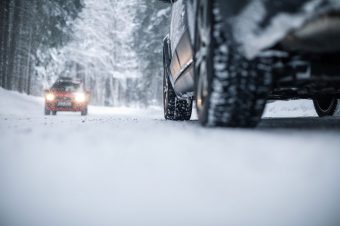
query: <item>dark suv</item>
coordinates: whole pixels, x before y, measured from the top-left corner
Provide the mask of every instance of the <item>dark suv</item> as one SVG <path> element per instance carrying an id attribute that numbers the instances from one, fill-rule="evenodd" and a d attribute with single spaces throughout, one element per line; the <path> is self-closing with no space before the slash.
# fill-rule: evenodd
<path id="1" fill-rule="evenodd" d="M 261 118 L 267 100 L 312 99 L 316 110 L 319 116 L 332 116 L 335 112 L 340 92 L 340 1 L 336 0 L 220 0 L 161 0 L 172 5 L 170 33 L 164 38 L 163 49 L 164 75 L 164 115 L 167 120 L 190 120 L 194 99 L 196 103 L 199 121 L 206 126 L 247 127 L 253 127 L 257 125 Z"/>

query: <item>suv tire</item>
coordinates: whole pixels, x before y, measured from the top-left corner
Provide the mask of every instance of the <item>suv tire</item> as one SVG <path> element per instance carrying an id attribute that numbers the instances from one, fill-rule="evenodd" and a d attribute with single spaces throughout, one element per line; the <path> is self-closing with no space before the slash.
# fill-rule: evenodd
<path id="1" fill-rule="evenodd" d="M 45 115 L 50 115 L 51 113 L 52 112 L 45 107 L 44 112 Z"/>
<path id="2" fill-rule="evenodd" d="M 192 112 L 192 108 L 193 102 L 192 98 L 183 99 L 179 99 L 176 94 L 175 91 L 172 86 L 171 82 L 169 78 L 168 71 L 166 64 L 164 59 L 164 65 L 163 86 L 163 100 L 164 112 L 164 116 L 166 120 L 181 121 L 186 121 L 190 120 Z"/>
<path id="3" fill-rule="evenodd" d="M 81 112 L 81 116 L 86 116 L 88 113 L 88 108 L 87 107 L 82 111 Z"/>
<path id="4" fill-rule="evenodd" d="M 261 119 L 270 87 L 271 83 L 270 58 L 256 58 L 252 60 L 248 60 L 241 54 L 239 49 L 230 32 L 224 30 L 223 17 L 221 13 L 220 4 L 225 4 L 223 0 L 211 0 L 213 1 L 199 0 L 196 17 L 194 50 L 195 54 L 194 60 L 195 66 L 195 92 L 198 117 L 202 125 L 207 126 L 236 127 L 255 127 Z"/>

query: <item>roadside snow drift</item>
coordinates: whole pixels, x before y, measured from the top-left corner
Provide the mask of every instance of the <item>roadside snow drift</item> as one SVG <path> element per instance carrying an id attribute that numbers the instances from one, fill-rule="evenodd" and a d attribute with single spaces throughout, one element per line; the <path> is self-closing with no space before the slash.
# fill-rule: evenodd
<path id="1" fill-rule="evenodd" d="M 269 106 L 267 112 L 270 116 L 292 116 L 301 118 L 264 118 L 259 128 L 253 130 L 231 129 L 203 129 L 197 121 L 183 122 L 163 121 L 161 109 L 155 108 L 143 110 L 91 107 L 89 116 L 83 117 L 76 113 L 60 114 L 56 116 L 43 116 L 43 103 L 41 99 L 6 91 L 0 90 L 0 226 L 78 226 L 135 225 L 217 225 L 326 226 L 340 226 L 340 142 L 339 138 L 340 128 L 339 117 L 320 119 L 312 117 L 314 113 L 309 102 L 279 102 Z"/>

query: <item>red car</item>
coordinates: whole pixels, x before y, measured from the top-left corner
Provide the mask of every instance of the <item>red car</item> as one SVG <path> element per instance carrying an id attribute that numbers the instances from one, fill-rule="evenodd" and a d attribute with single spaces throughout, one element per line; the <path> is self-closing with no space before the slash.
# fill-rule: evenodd
<path id="1" fill-rule="evenodd" d="M 83 116 L 88 114 L 88 105 L 90 96 L 89 92 L 85 91 L 84 85 L 81 81 L 68 78 L 59 78 L 53 85 L 49 90 L 45 90 L 45 115 L 49 115 L 51 114 L 56 115 L 58 111 L 63 111 L 80 112 Z"/>

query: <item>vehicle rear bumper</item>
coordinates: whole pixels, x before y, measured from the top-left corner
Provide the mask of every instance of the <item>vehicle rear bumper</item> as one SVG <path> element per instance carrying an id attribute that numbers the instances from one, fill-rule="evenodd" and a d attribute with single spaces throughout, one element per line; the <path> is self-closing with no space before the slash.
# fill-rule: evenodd
<path id="1" fill-rule="evenodd" d="M 87 104 L 81 105 L 73 105 L 70 107 L 61 107 L 57 106 L 53 103 L 46 103 L 45 106 L 46 110 L 53 111 L 65 111 L 72 112 L 83 111 L 87 108 Z"/>
<path id="2" fill-rule="evenodd" d="M 340 11 L 332 12 L 317 17 L 311 20 L 304 24 L 304 26 L 288 34 L 281 44 L 285 49 L 292 50 L 307 52 L 318 53 L 331 53 L 340 52 Z"/>

